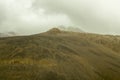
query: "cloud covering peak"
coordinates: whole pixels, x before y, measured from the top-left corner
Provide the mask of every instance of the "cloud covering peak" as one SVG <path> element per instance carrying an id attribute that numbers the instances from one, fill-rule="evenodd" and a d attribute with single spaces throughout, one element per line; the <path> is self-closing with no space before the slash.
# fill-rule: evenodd
<path id="1" fill-rule="evenodd" d="M 3 32 L 11 31 L 15 31 L 20 33 L 29 34 L 37 33 L 45 31 L 55 26 L 63 25 L 68 26 L 72 26 L 79 27 L 89 32 L 112 34 L 120 34 L 120 5 L 119 7 L 120 1 L 118 0 L 1 0 L 0 3 L 0 31 Z"/>

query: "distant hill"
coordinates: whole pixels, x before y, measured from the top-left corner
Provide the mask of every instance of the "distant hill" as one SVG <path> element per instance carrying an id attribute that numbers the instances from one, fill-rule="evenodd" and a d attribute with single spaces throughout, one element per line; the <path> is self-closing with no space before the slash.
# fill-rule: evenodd
<path id="1" fill-rule="evenodd" d="M 58 28 L 54 28 L 44 33 L 28 36 L 14 37 L 4 38 L 0 38 L 0 80 L 120 80 L 120 49 L 119 51 L 120 45 L 120 37 L 118 36 L 106 35 L 102 35 L 85 33 L 62 31 Z"/>
<path id="2" fill-rule="evenodd" d="M 5 33 L 0 33 L 0 37 L 6 37 L 17 36 L 18 34 L 14 32 L 7 32 Z"/>

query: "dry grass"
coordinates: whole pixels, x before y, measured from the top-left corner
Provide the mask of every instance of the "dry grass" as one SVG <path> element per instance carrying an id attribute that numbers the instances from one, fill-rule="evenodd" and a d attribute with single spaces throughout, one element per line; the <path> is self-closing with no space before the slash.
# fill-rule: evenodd
<path id="1" fill-rule="evenodd" d="M 46 33 L 45 33 L 29 36 L 18 37 L 6 38 L 1 38 L 0 41 L 0 80 L 120 80 L 120 49 L 119 51 L 120 45 L 120 40 L 119 36 L 115 36 L 91 34 L 86 33 L 64 32 L 55 29 Z"/>

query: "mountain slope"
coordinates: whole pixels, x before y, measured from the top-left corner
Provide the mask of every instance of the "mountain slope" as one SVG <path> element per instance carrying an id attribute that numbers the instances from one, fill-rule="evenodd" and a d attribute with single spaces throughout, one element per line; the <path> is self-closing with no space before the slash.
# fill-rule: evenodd
<path id="1" fill-rule="evenodd" d="M 35 35 L 29 36 L 6 38 L 1 38 L 0 41 L 0 79 L 3 80 L 120 80 L 120 58 L 119 53 L 104 45 L 96 42 L 96 39 L 94 39 L 92 34 L 85 34 L 69 32 L 61 31 L 55 28 L 47 32 Z M 90 36 L 92 39 L 86 37 Z"/>

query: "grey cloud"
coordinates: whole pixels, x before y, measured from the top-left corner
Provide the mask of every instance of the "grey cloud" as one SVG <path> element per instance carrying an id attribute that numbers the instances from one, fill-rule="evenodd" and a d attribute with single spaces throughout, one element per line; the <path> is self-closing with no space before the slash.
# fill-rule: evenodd
<path id="1" fill-rule="evenodd" d="M 31 33 L 29 34 L 35 33 L 42 32 L 47 30 L 52 27 L 59 25 L 64 25 L 69 26 L 79 27 L 89 32 L 103 33 L 112 34 L 120 34 L 119 30 L 120 28 L 120 14 L 119 16 L 120 11 L 119 10 L 120 7 L 117 3 L 116 5 L 117 1 L 120 3 L 120 1 L 117 0 L 76 0 L 3 0 L 5 1 L 0 1 L 0 31 L 5 31 L 14 30 L 23 33 Z"/>
<path id="2" fill-rule="evenodd" d="M 5 15 L 4 11 L 0 5 L 0 24 L 2 24 L 3 20 L 6 18 Z"/>
<path id="3" fill-rule="evenodd" d="M 105 13 L 107 12 L 103 11 L 104 9 L 104 7 L 106 11 L 110 9 L 111 8 L 106 9 L 107 8 L 105 7 L 110 4 L 109 2 L 111 1 L 115 2 L 112 0 L 108 1 L 108 0 L 105 1 L 101 0 L 103 1 L 89 0 L 83 0 L 85 1 L 81 0 L 51 0 L 53 1 L 49 0 L 50 1 L 46 0 L 36 0 L 36 3 L 34 3 L 34 6 L 38 8 L 41 7 L 45 8 L 46 10 L 47 8 L 48 13 L 63 13 L 68 15 L 72 21 L 76 26 L 80 26 L 86 30 L 91 32 L 102 33 L 113 33 L 118 32 L 118 29 L 116 29 L 117 25 L 120 25 L 118 21 L 118 23 L 115 22 L 113 23 L 114 16 L 108 16 L 111 18 L 106 19 L 106 17 L 104 16 L 111 15 L 113 14 L 111 13 Z M 106 6 L 104 5 L 101 4 L 103 3 L 107 3 Z M 118 15 L 119 16 L 120 18 L 120 15 Z M 115 6 L 114 4 L 113 6 Z M 102 6 L 103 8 L 101 8 Z"/>
<path id="4" fill-rule="evenodd" d="M 62 24 L 64 25 L 68 25 L 72 23 L 71 22 L 67 16 L 67 15 L 61 13 L 59 14 L 47 14 L 45 13 L 43 8 L 39 8 L 39 10 L 35 10 L 34 7 L 32 7 L 33 0 L 3 0 L 5 1 L 0 1 L 0 30 L 1 32 L 14 31 L 19 32 L 25 34 L 30 34 L 39 33 L 45 31 L 54 26 Z"/>

